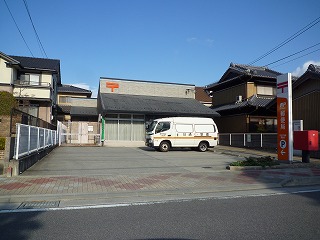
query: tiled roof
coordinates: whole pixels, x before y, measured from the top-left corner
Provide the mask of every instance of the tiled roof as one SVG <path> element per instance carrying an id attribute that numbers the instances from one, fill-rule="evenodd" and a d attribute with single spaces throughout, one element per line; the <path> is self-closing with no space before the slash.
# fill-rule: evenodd
<path id="1" fill-rule="evenodd" d="M 60 60 L 56 59 L 52 59 L 36 58 L 32 57 L 14 56 L 8 56 L 19 62 L 19 64 L 22 68 L 29 69 L 45 70 L 54 71 L 58 74 L 58 85 L 61 81 L 60 70 Z"/>
<path id="2" fill-rule="evenodd" d="M 276 81 L 276 77 L 282 74 L 282 73 L 275 71 L 265 67 L 252 66 L 240 64 L 237 64 L 231 63 L 228 69 L 227 70 L 220 79 L 219 81 L 209 85 L 204 88 L 208 90 L 215 88 L 216 89 L 227 83 L 229 85 L 237 81 L 246 76 L 251 78 L 254 77 L 260 79 L 258 78 L 263 78 L 272 80 Z"/>
<path id="3" fill-rule="evenodd" d="M 20 65 L 25 68 L 34 68 L 44 70 L 54 70 L 58 72 L 60 72 L 60 60 L 56 59 L 35 58 L 33 57 L 14 56 L 13 56 L 9 56 L 12 58 L 20 62 Z"/>
<path id="4" fill-rule="evenodd" d="M 282 74 L 282 73 L 272 70 L 266 67 L 252 66 L 248 65 L 238 64 L 231 63 L 229 68 L 247 74 L 254 75 L 252 76 L 269 77 L 276 78 L 277 76 Z"/>
<path id="5" fill-rule="evenodd" d="M 293 82 L 293 89 L 294 89 L 310 79 L 320 79 L 320 66 L 311 64 L 308 67 L 307 71 L 297 79 Z"/>
<path id="6" fill-rule="evenodd" d="M 232 104 L 229 104 L 217 107 L 212 109 L 218 112 L 227 110 L 240 109 L 248 106 L 259 107 L 265 107 L 276 97 L 268 96 L 260 96 L 254 95 L 249 98 L 241 102 Z"/>
<path id="7" fill-rule="evenodd" d="M 98 111 L 96 107 L 84 107 L 72 106 L 71 108 L 70 115 L 75 116 L 98 116 Z"/>
<path id="8" fill-rule="evenodd" d="M 130 95 L 115 94 L 109 93 L 100 94 L 101 104 L 103 113 L 117 112 L 138 113 L 161 115 L 188 116 L 207 116 L 216 117 L 220 115 L 208 107 L 205 106 L 198 101 L 194 99 L 188 98 L 180 98 L 166 97 L 152 96 Z"/>
<path id="9" fill-rule="evenodd" d="M 85 89 L 70 85 L 66 85 L 62 84 L 61 86 L 58 86 L 58 93 L 64 92 L 65 93 L 82 93 L 87 94 L 91 96 L 92 92 L 92 91 Z"/>
<path id="10" fill-rule="evenodd" d="M 195 87 L 195 99 L 201 102 L 212 102 L 212 101 L 211 97 L 208 96 L 206 92 L 205 92 L 203 87 Z"/>
<path id="11" fill-rule="evenodd" d="M 308 68 L 308 71 L 317 72 L 315 73 L 320 73 L 320 66 L 312 64 L 310 64 Z"/>

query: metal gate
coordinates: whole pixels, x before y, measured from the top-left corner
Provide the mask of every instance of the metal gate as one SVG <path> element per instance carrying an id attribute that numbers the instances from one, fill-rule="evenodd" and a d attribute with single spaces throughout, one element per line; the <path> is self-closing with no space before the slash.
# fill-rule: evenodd
<path id="1" fill-rule="evenodd" d="M 63 139 L 62 143 L 79 145 L 94 144 L 100 144 L 100 123 L 98 122 L 63 122 L 61 128 L 62 130 L 60 134 L 61 134 L 61 139 Z"/>

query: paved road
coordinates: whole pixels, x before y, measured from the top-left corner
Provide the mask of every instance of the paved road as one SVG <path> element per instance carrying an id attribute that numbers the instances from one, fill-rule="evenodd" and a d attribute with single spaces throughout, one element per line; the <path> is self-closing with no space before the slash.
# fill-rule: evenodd
<path id="1" fill-rule="evenodd" d="M 203 153 L 190 150 L 171 151 L 166 153 L 157 152 L 149 148 L 86 147 L 60 147 L 51 152 L 48 156 L 40 161 L 20 176 L 9 178 L 0 177 L 0 209 L 51 208 L 103 204 L 111 204 L 156 201 L 158 200 L 202 198 L 223 193 L 227 195 L 239 194 L 235 192 L 274 189 L 278 191 L 284 191 L 283 187 L 320 184 L 320 169 L 316 167 L 302 168 L 288 168 L 261 170 L 239 171 L 230 171 L 225 169 L 226 165 L 236 160 L 243 159 L 239 154 L 244 154 L 238 151 L 234 154 L 231 149 L 223 149 L 224 153 L 208 151 Z M 255 155 L 266 154 L 255 151 Z M 39 202 L 43 202 L 42 206 L 38 206 Z M 248 150 L 247 154 L 251 154 Z M 225 154 L 230 153 L 234 155 Z"/>
<path id="2" fill-rule="evenodd" d="M 1 239 L 19 240 L 30 239 L 55 239 L 74 239 L 78 240 L 85 239 L 137 239 L 152 240 L 161 239 L 165 240 L 220 239 L 254 239 L 267 239 L 299 240 L 303 239 L 318 240 L 320 235 L 319 225 L 320 219 L 320 192 L 311 193 L 285 194 L 262 196 L 220 199 L 213 199 L 169 202 L 170 203 L 153 204 L 106 208 L 74 210 L 40 211 L 17 213 L 0 213 L 0 225 Z"/>
<path id="3" fill-rule="evenodd" d="M 229 163 L 239 159 L 238 157 L 219 154 L 209 151 L 203 153 L 186 149 L 171 151 L 165 153 L 159 152 L 147 147 L 134 148 L 128 147 L 124 148 L 110 147 L 59 147 L 54 150 L 47 156 L 39 162 L 22 174 L 22 176 L 74 175 L 82 176 L 87 175 L 111 175 L 134 174 L 157 173 L 165 173 L 202 172 L 223 171 Z"/>

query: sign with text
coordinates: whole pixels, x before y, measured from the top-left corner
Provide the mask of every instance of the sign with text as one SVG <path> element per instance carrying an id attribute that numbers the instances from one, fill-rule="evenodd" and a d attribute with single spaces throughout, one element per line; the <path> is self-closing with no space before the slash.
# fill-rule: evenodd
<path id="1" fill-rule="evenodd" d="M 286 73 L 288 74 L 281 75 L 277 77 L 277 125 L 278 135 L 277 142 L 278 156 L 278 160 L 289 161 L 291 162 L 293 159 L 293 142 L 292 119 L 292 86 L 291 73 Z"/>

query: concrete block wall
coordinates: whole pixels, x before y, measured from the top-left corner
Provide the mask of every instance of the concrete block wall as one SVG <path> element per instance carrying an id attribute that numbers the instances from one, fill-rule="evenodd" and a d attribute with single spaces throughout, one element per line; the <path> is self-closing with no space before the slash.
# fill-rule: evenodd
<path id="1" fill-rule="evenodd" d="M 195 99 L 195 85 L 187 84 L 170 83 L 158 82 L 153 82 L 133 80 L 118 79 L 106 78 L 100 78 L 100 93 L 108 93 L 123 94 L 132 95 L 155 96 L 167 97 L 186 98 L 190 98 Z M 112 87 L 108 87 L 107 83 L 111 84 Z"/>

